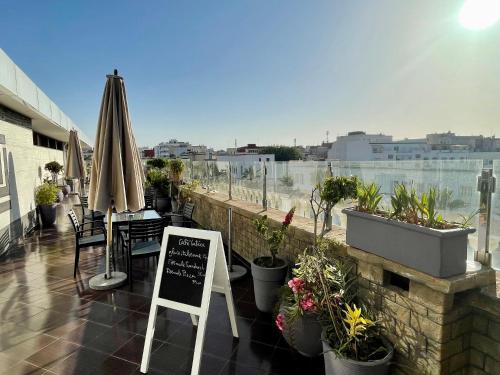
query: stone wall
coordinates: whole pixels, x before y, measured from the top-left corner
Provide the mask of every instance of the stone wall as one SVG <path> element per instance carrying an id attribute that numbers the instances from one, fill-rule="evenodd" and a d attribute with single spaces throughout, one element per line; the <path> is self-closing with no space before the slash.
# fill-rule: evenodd
<path id="1" fill-rule="evenodd" d="M 328 236 L 340 244 L 339 254 L 351 258 L 356 262 L 360 297 L 375 311 L 384 329 L 384 334 L 395 347 L 395 355 L 391 373 L 399 375 L 457 375 L 500 374 L 500 300 L 491 298 L 480 293 L 481 288 L 495 283 L 495 273 L 489 269 L 471 271 L 461 276 L 445 279 L 436 278 L 366 252 L 345 245 L 345 231 L 336 227 Z M 280 225 L 285 213 L 271 209 L 263 212 L 261 206 L 235 200 L 229 201 L 225 195 L 198 192 L 194 194 L 194 220 L 204 228 L 222 231 L 223 240 L 227 242 L 228 208 L 233 208 L 233 250 L 249 262 L 257 256 L 266 255 L 266 248 L 255 230 L 251 221 L 259 215 L 267 214 L 274 226 Z M 296 216 L 290 228 L 290 238 L 281 256 L 291 260 L 313 242 L 313 226 L 311 220 Z"/>

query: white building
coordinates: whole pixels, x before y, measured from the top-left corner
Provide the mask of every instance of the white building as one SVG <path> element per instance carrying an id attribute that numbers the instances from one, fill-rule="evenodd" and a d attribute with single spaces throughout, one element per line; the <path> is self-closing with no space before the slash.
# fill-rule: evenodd
<path id="1" fill-rule="evenodd" d="M 157 158 L 178 158 L 182 155 L 187 153 L 190 146 L 189 142 L 180 142 L 175 139 L 172 139 L 167 142 L 162 142 L 158 144 L 158 145 L 154 147 L 154 156 Z"/>
<path id="2" fill-rule="evenodd" d="M 267 162 L 271 163 L 275 161 L 274 154 L 256 154 L 251 153 L 247 154 L 227 154 L 217 155 L 217 160 L 223 162 L 231 162 L 231 169 L 234 177 L 239 179 L 247 175 L 250 169 L 260 165 L 263 162 Z"/>
<path id="3" fill-rule="evenodd" d="M 345 136 L 337 137 L 328 153 L 328 160 L 366 161 L 379 160 L 459 160 L 478 159 L 487 160 L 500 159 L 500 141 L 494 137 L 474 136 L 457 136 L 453 133 L 428 134 L 424 139 L 408 139 L 393 141 L 392 136 L 382 135 L 370 135 L 363 132 L 352 132 Z"/>
<path id="4" fill-rule="evenodd" d="M 7 251 L 10 244 L 32 229 L 36 225 L 35 215 L 34 189 L 49 175 L 44 169 L 46 162 L 56 161 L 64 165 L 65 157 L 65 146 L 68 140 L 70 130 L 78 128 L 38 86 L 0 49 L 0 253 Z M 84 149 L 92 147 L 90 141 L 85 134 L 79 131 L 79 137 Z"/>

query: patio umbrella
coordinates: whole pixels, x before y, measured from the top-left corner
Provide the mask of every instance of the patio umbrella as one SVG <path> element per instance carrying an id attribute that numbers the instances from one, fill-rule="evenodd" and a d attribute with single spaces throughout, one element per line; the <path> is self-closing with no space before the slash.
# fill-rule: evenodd
<path id="1" fill-rule="evenodd" d="M 90 286 L 94 289 L 108 289 L 117 286 L 126 280 L 126 274 L 122 272 L 110 272 L 110 253 L 112 245 L 112 211 L 121 212 L 128 210 L 137 211 L 144 207 L 144 193 L 143 189 L 144 173 L 133 133 L 129 115 L 123 78 L 118 76 L 116 69 L 113 75 L 108 74 L 101 105 L 93 155 L 89 192 L 89 210 L 107 212 L 108 227 L 107 234 L 106 259 L 106 270 L 104 274 L 97 275 L 90 280 Z"/>
<path id="2" fill-rule="evenodd" d="M 67 178 L 75 178 L 79 180 L 81 185 L 82 180 L 86 177 L 86 173 L 82 150 L 77 131 L 71 130 L 70 132 L 68 144 L 66 165 L 65 170 L 65 174 Z"/>

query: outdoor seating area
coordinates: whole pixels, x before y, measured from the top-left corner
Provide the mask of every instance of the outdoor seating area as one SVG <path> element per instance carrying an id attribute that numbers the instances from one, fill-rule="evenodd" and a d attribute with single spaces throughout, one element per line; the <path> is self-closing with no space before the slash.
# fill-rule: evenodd
<path id="1" fill-rule="evenodd" d="M 130 267 L 133 281 L 133 291 L 127 284 L 115 290 L 96 291 L 89 288 L 89 278 L 104 270 L 104 246 L 94 246 L 81 250 L 78 276 L 73 278 L 73 269 L 75 242 L 74 231 L 66 213 L 73 209 L 77 212 L 78 198 L 70 195 L 58 208 L 56 226 L 36 232 L 6 258 L 2 258 L 0 266 L 0 323 L 0 375 L 45 374 L 75 375 L 84 374 L 138 374 L 154 280 L 156 264 L 146 258 L 133 260 Z M 323 362 L 321 358 L 309 359 L 294 352 L 283 339 L 269 316 L 258 312 L 255 306 L 251 279 L 248 277 L 232 284 L 240 338 L 232 339 L 224 298 L 214 294 L 210 309 L 200 374 L 297 374 L 302 373 L 323 374 Z M 160 309 L 150 365 L 149 374 L 190 374 L 191 359 L 196 329 L 192 325 L 188 314 Z"/>

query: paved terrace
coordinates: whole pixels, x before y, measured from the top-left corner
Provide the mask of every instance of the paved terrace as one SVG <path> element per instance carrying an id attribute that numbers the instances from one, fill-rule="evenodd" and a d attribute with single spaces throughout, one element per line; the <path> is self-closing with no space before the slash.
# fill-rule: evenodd
<path id="1" fill-rule="evenodd" d="M 80 274 L 75 281 L 72 276 L 74 257 L 74 234 L 65 212 L 73 206 L 70 200 L 58 206 L 58 219 L 54 228 L 38 230 L 0 260 L 0 375 L 29 375 L 51 374 L 68 375 L 99 374 L 114 375 L 140 374 L 139 369 L 155 273 L 155 265 L 135 262 L 133 271 L 134 289 L 131 293 L 127 286 L 111 291 L 92 291 L 88 285 L 89 278 L 104 269 L 104 248 L 82 250 L 80 262 Z M 258 312 L 254 304 L 251 278 L 247 278 L 233 284 L 233 293 L 236 305 L 238 326 L 241 338 L 233 340 L 223 296 L 214 295 L 211 304 L 202 363 L 202 374 L 253 374 L 324 374 L 323 358 L 311 360 L 294 353 L 284 341 L 269 316 Z M 187 314 L 164 309 L 159 311 L 149 374 L 189 374 L 196 330 Z"/>

